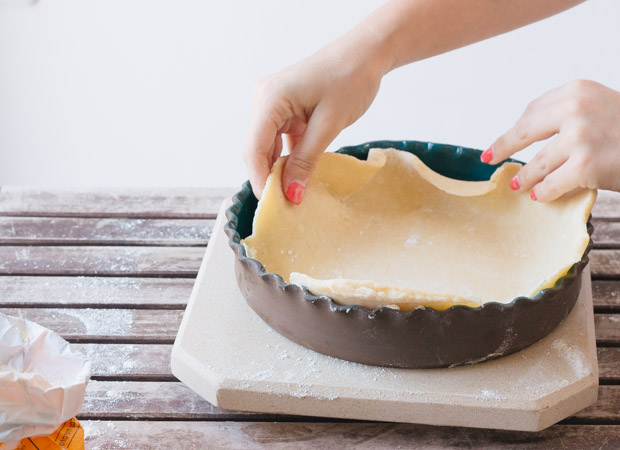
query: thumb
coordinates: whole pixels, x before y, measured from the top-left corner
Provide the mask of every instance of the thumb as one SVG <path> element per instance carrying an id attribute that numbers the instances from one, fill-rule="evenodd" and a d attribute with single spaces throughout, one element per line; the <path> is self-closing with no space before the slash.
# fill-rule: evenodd
<path id="1" fill-rule="evenodd" d="M 333 119 L 333 115 L 322 109 L 316 108 L 310 119 L 303 135 L 291 152 L 286 161 L 282 176 L 282 188 L 288 200 L 297 205 L 301 203 L 307 186 L 323 152 L 341 130 Z"/>

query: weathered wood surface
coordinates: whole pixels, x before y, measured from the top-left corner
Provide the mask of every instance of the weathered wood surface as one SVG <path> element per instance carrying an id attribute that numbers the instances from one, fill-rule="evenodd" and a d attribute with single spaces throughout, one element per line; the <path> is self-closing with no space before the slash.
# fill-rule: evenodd
<path id="1" fill-rule="evenodd" d="M 620 423 L 620 386 L 616 385 L 604 385 L 599 387 L 599 393 L 597 402 L 591 406 L 579 412 L 567 420 L 574 421 L 584 420 L 591 423 L 597 421 L 608 423 L 612 422 L 616 423 Z"/>
<path id="2" fill-rule="evenodd" d="M 95 218 L 35 217 L 0 217 L 0 245 L 138 245 L 161 246 L 205 246 L 211 234 L 214 220 L 208 219 L 193 219 Z M 620 221 L 593 220 L 594 229 L 593 238 L 595 248 L 620 248 Z"/>
<path id="3" fill-rule="evenodd" d="M 171 371 L 171 358 L 172 344 L 107 344 L 72 344 L 71 347 L 74 352 L 90 359 L 92 367 L 92 377 L 99 380 L 150 381 L 177 381 Z M 612 362 L 610 368 L 614 367 Z"/>
<path id="4" fill-rule="evenodd" d="M 83 420 L 82 424 L 86 434 L 86 449 L 91 450 L 126 449 L 143 450 L 167 450 L 181 448 L 185 450 L 224 449 L 262 449 L 283 450 L 309 448 L 318 450 L 349 449 L 369 450 L 382 449 L 417 449 L 426 450 L 444 448 L 506 449 L 521 450 L 551 450 L 555 449 L 582 450 L 586 449 L 617 450 L 620 439 L 620 427 L 599 425 L 558 425 L 537 433 L 401 424 L 371 422 L 339 423 L 295 422 L 192 422 L 166 421 L 146 422 L 124 421 L 95 421 Z"/>
<path id="5" fill-rule="evenodd" d="M 12 186 L 0 187 L 0 215 L 5 216 L 89 217 L 169 218 L 214 218 L 223 200 L 237 191 L 236 187 L 216 189 L 210 188 L 200 188 L 104 189 L 35 188 Z M 599 191 L 598 198 L 592 212 L 593 218 L 612 219 L 620 219 L 620 194 L 608 191 Z"/>
<path id="6" fill-rule="evenodd" d="M 133 189 L 121 188 L 117 189 L 51 188 L 35 188 L 12 186 L 2 187 L 0 189 L 0 215 L 5 216 L 89 217 L 158 218 L 215 218 L 220 206 L 224 199 L 235 193 L 238 189 L 233 187 L 217 189 L 209 188 L 144 188 Z"/>
<path id="7" fill-rule="evenodd" d="M 191 419 L 237 420 L 252 416 L 263 416 L 267 414 L 223 410 L 214 406 L 180 382 L 120 381 L 99 381 L 93 380 L 88 385 L 85 396 L 85 403 L 78 417 L 88 419 L 96 418 L 107 419 L 132 418 L 142 418 L 146 420 Z M 599 387 L 599 399 L 595 404 L 571 417 L 569 421 L 589 421 L 620 422 L 620 385 L 604 385 Z"/>
<path id="8" fill-rule="evenodd" d="M 589 255 L 592 273 L 592 277 L 597 278 L 620 278 L 620 250 L 610 249 L 593 249 Z"/>
<path id="9" fill-rule="evenodd" d="M 140 380 L 177 381 L 171 371 L 170 362 L 172 345 L 164 344 L 104 344 L 73 344 L 72 348 L 75 352 L 91 358 L 93 377 L 101 380 L 108 379 Z M 597 352 L 600 380 L 604 383 L 620 383 L 620 348 L 614 347 L 598 347 Z"/>
<path id="10" fill-rule="evenodd" d="M 0 275 L 96 275 L 119 276 L 196 276 L 204 253 L 204 247 L 142 247 L 120 246 L 113 247 L 81 246 L 0 246 Z M 611 279 L 620 278 L 620 250 L 593 249 L 590 253 L 592 276 L 596 278 Z"/>
<path id="11" fill-rule="evenodd" d="M 596 314 L 594 315 L 597 344 L 602 345 L 620 345 L 620 314 Z"/>
<path id="12" fill-rule="evenodd" d="M 193 278 L 161 278 L 70 276 L 66 277 L 42 276 L 1 276 L 0 281 L 0 306 L 9 307 L 96 307 L 100 308 L 111 307 L 182 309 L 186 305 L 194 283 Z M 601 312 L 620 312 L 620 280 L 596 280 L 592 282 L 594 307 Z"/>
<path id="13" fill-rule="evenodd" d="M 50 329 L 71 342 L 101 342 L 170 343 L 174 342 L 183 314 L 183 310 L 115 309 L 78 309 L 64 308 L 60 309 L 44 308 L 0 308 L 0 312 L 30 320 Z"/>
<path id="14" fill-rule="evenodd" d="M 616 249 L 620 248 L 620 221 L 593 220 L 593 226 L 594 230 L 592 236 L 594 248 L 601 248 Z"/>
<path id="15" fill-rule="evenodd" d="M 201 247 L 103 247 L 81 246 L 75 247 L 53 246 L 0 246 L 0 274 L 15 275 L 87 275 L 195 277 L 201 262 L 205 249 Z"/>
<path id="16" fill-rule="evenodd" d="M 600 190 L 598 193 L 597 200 L 592 211 L 593 218 L 598 219 L 607 219 L 616 220 L 620 218 L 620 193 Z"/>
<path id="17" fill-rule="evenodd" d="M 540 434 L 382 423 L 339 422 L 332 419 L 269 415 L 221 410 L 209 404 L 175 379 L 170 370 L 170 353 L 192 286 L 221 201 L 237 189 L 202 189 L 112 190 L 0 188 L 0 311 L 34 320 L 70 339 L 76 352 L 89 356 L 93 365 L 93 380 L 88 387 L 81 417 L 86 430 L 87 448 L 294 448 L 305 444 L 314 448 L 436 448 L 440 447 L 511 448 L 619 448 L 620 436 L 620 194 L 601 192 L 593 213 L 595 249 L 591 253 L 596 327 L 601 385 L 598 403 Z M 118 421 L 100 423 L 98 419 L 113 419 Z"/>
<path id="18" fill-rule="evenodd" d="M 599 378 L 601 383 L 620 383 L 620 348 L 600 347 L 597 350 L 597 355 L 599 371 Z"/>
<path id="19" fill-rule="evenodd" d="M 612 311 L 617 311 L 620 307 L 620 281 L 614 281 L 601 280 L 592 282 L 593 296 L 593 301 L 595 309 L 604 309 Z"/>
<path id="20" fill-rule="evenodd" d="M 55 276 L 1 276 L 0 281 L 0 306 L 9 307 L 114 307 L 176 309 L 185 308 L 194 283 L 193 278 L 155 278 L 76 276 L 59 277 Z M 602 312 L 620 312 L 620 280 L 596 280 L 592 282 L 594 307 Z"/>
<path id="21" fill-rule="evenodd" d="M 58 307 L 91 308 L 122 307 L 160 309 L 184 309 L 187 303 L 194 284 L 194 278 L 159 278 L 68 276 L 1 276 L 0 281 L 0 307 Z"/>
<path id="22" fill-rule="evenodd" d="M 116 342 L 132 340 L 136 342 L 167 343 L 174 341 L 183 314 L 181 310 L 120 309 L 68 308 L 0 308 L 0 312 L 36 322 L 54 331 L 71 342 Z M 620 345 L 620 314 L 605 314 L 595 314 L 595 326 L 598 344 Z"/>
<path id="23" fill-rule="evenodd" d="M 205 219 L 143 219 L 111 218 L 59 218 L 37 217 L 0 217 L 0 245 L 106 245 L 110 246 L 123 245 L 176 246 L 206 246 L 212 231 L 214 221 Z"/>

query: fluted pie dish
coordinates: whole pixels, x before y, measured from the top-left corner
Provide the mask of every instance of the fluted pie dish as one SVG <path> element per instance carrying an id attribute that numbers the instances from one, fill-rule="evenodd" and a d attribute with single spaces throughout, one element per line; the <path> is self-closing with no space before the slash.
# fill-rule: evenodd
<path id="1" fill-rule="evenodd" d="M 259 204 L 255 199 L 247 182 L 234 198 L 225 228 L 236 256 L 237 282 L 249 305 L 276 331 L 301 345 L 335 357 L 366 364 L 415 368 L 446 367 L 482 361 L 515 352 L 543 338 L 563 320 L 575 304 L 590 245 L 591 227 L 587 221 L 596 193 L 588 190 L 575 191 L 550 204 L 530 201 L 528 194 L 512 192 L 507 185 L 520 166 L 512 160 L 498 167 L 481 164 L 478 150 L 414 141 L 380 141 L 347 148 L 323 155 L 300 206 L 292 205 L 283 196 L 280 179 L 284 159 L 276 163 Z"/>

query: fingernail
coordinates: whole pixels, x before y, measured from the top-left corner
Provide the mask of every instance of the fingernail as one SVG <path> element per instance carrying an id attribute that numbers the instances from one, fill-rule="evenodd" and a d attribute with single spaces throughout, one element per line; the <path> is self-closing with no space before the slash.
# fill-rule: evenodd
<path id="1" fill-rule="evenodd" d="M 533 201 L 537 201 L 537 198 L 535 193 L 534 190 L 531 190 L 530 195 L 530 197 Z"/>
<path id="2" fill-rule="evenodd" d="M 493 157 L 493 147 L 491 146 L 481 154 L 481 161 L 484 163 L 489 163 Z"/>
<path id="3" fill-rule="evenodd" d="M 286 192 L 286 196 L 288 200 L 297 205 L 301 203 L 303 196 L 305 192 L 305 186 L 298 182 L 291 182 L 288 187 Z"/>
<path id="4" fill-rule="evenodd" d="M 520 188 L 520 184 L 518 178 L 519 177 L 515 175 L 512 179 L 510 183 L 510 187 L 511 189 L 516 191 L 517 190 Z"/>

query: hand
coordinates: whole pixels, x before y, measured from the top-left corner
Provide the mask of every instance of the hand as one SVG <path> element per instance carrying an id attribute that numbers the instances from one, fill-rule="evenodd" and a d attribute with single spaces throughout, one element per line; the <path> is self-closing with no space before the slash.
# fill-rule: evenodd
<path id="1" fill-rule="evenodd" d="M 592 81 L 577 80 L 551 91 L 530 103 L 515 125 L 481 155 L 482 162 L 496 164 L 533 143 L 554 136 L 531 161 L 521 168 L 510 184 L 513 190 L 530 191 L 531 199 L 546 202 L 551 201 L 578 187 L 620 190 L 620 93 Z"/>
<path id="2" fill-rule="evenodd" d="M 282 187 L 288 199 L 294 203 L 299 204 L 320 156 L 340 131 L 354 122 L 367 110 L 377 93 L 381 78 L 385 72 L 379 58 L 375 58 L 371 46 L 360 46 L 360 38 L 346 35 L 310 57 L 286 69 L 259 82 L 255 89 L 253 109 L 249 136 L 244 152 L 244 159 L 255 195 L 260 198 L 272 166 L 281 154 L 283 146 L 282 137 L 286 137 L 290 155 L 283 170 Z"/>
<path id="3" fill-rule="evenodd" d="M 399 66 L 436 55 L 510 30 L 549 16 L 577 4 L 584 0 L 522 0 L 518 2 L 498 2 L 494 0 L 479 0 L 466 2 L 455 0 L 392 0 L 385 3 L 350 31 L 311 57 L 261 81 L 255 89 L 254 104 L 249 136 L 244 152 L 244 159 L 255 196 L 260 197 L 271 168 L 283 150 L 282 135 L 286 137 L 290 153 L 283 171 L 282 188 L 288 199 L 297 204 L 301 202 L 306 187 L 321 154 L 342 129 L 356 121 L 368 108 L 376 95 L 382 76 Z M 440 28 L 451 32 L 436 32 Z"/>

